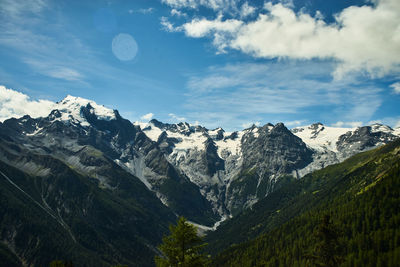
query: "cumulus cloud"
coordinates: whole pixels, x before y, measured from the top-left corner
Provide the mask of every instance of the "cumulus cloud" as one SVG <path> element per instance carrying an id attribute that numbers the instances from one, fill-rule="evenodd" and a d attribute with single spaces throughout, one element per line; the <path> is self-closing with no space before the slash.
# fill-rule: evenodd
<path id="1" fill-rule="evenodd" d="M 51 111 L 55 107 L 56 103 L 46 100 L 31 100 L 30 97 L 22 93 L 9 89 L 4 86 L 0 86 L 0 120 L 1 122 L 9 118 L 14 117 L 18 118 L 25 115 L 29 115 L 34 118 L 39 117 L 47 116 Z"/>
<path id="2" fill-rule="evenodd" d="M 180 29 L 175 27 L 168 19 L 167 17 L 161 17 L 161 18 L 160 22 L 163 27 L 164 30 L 170 32 L 175 32 L 180 31 Z"/>
<path id="3" fill-rule="evenodd" d="M 173 8 L 170 12 L 172 16 L 183 17 L 187 17 L 187 14 L 183 12 Z"/>
<path id="4" fill-rule="evenodd" d="M 232 34 L 237 32 L 239 28 L 243 23 L 242 21 L 234 19 L 222 20 L 222 15 L 219 15 L 215 20 L 199 19 L 195 19 L 188 23 L 185 23 L 180 29 L 184 31 L 187 36 L 196 38 L 203 37 L 211 33 L 226 34 L 224 33 Z"/>
<path id="5" fill-rule="evenodd" d="M 389 86 L 393 89 L 393 93 L 398 94 L 400 94 L 400 82 L 397 82 L 392 84 Z"/>
<path id="6" fill-rule="evenodd" d="M 335 22 L 329 24 L 324 21 L 322 15 L 318 12 L 313 16 L 302 11 L 296 12 L 291 8 L 290 1 L 285 5 L 281 3 L 273 4 L 269 2 L 264 5 L 265 10 L 253 20 L 247 21 L 240 19 L 224 19 L 220 13 L 216 19 L 195 18 L 188 22 L 174 28 L 175 31 L 183 31 L 187 36 L 196 38 L 205 37 L 211 37 L 215 46 L 220 51 L 229 48 L 241 51 L 257 58 L 326 59 L 334 59 L 339 63 L 334 71 L 335 77 L 340 78 L 345 74 L 354 71 L 365 71 L 374 76 L 382 76 L 394 70 L 400 71 L 400 8 L 400 0 L 380 0 L 374 1 L 374 5 L 351 6 L 343 10 L 335 16 Z M 192 1 L 164 0 L 164 2 L 184 2 L 189 5 Z"/>
<path id="7" fill-rule="evenodd" d="M 154 114 L 152 113 L 148 113 L 142 116 L 141 117 L 140 119 L 143 120 L 149 121 L 153 118 Z"/>
<path id="8" fill-rule="evenodd" d="M 241 7 L 240 12 L 240 17 L 243 18 L 247 17 L 255 13 L 256 9 L 256 8 L 248 4 L 247 0 Z"/>

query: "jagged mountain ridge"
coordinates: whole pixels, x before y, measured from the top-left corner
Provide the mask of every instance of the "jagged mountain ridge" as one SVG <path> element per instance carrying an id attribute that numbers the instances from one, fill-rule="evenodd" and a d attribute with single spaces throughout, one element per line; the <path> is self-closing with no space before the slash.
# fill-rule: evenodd
<path id="1" fill-rule="evenodd" d="M 387 126 L 379 124 L 361 127 L 347 128 L 328 127 L 318 123 L 308 126 L 295 128 L 289 131 L 283 124 L 279 123 L 275 125 L 269 123 L 261 127 L 253 126 L 242 131 L 232 132 L 226 132 L 221 128 L 209 130 L 201 126 L 186 123 L 170 124 L 153 120 L 148 123 L 134 123 L 140 126 L 145 134 L 160 146 L 167 156 L 169 161 L 183 171 L 200 189 L 220 215 L 227 216 L 234 214 L 250 206 L 258 200 L 274 190 L 275 182 L 279 177 L 287 175 L 299 178 L 311 172 L 332 164 L 338 163 L 357 153 L 368 150 L 394 140 L 400 136 L 400 128 L 394 130 Z"/>
<path id="2" fill-rule="evenodd" d="M 388 142 L 398 137 L 400 132 L 385 126 L 379 125 L 354 128 L 333 128 L 317 124 L 288 130 L 282 123 L 265 125 L 261 127 L 253 126 L 238 132 L 226 132 L 221 128 L 210 130 L 204 127 L 187 123 L 169 124 L 153 120 L 148 123 L 132 123 L 122 118 L 116 110 L 112 110 L 99 105 L 92 101 L 76 97 L 68 96 L 56 105 L 48 117 L 35 119 L 27 117 L 5 121 L 1 126 L 2 130 L 18 142 L 27 144 L 31 150 L 42 153 L 48 153 L 71 165 L 85 174 L 94 176 L 102 187 L 108 187 L 108 178 L 101 174 L 100 169 L 92 165 L 82 151 L 88 146 L 92 147 L 133 175 L 137 177 L 177 214 L 187 216 L 190 220 L 203 224 L 211 225 L 219 219 L 233 215 L 250 206 L 273 191 L 280 177 L 288 175 L 299 178 L 312 171 L 342 161 L 352 155 Z"/>

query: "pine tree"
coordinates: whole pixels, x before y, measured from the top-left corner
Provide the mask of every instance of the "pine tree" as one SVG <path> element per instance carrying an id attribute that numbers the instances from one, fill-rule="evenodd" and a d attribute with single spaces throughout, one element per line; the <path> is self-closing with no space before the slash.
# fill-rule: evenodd
<path id="1" fill-rule="evenodd" d="M 207 258 L 201 252 L 202 248 L 207 244 L 203 244 L 202 238 L 197 235 L 195 227 L 187 222 L 184 217 L 180 217 L 176 226 L 170 224 L 170 235 L 163 238 L 163 243 L 158 247 L 163 254 L 163 256 L 156 256 L 155 261 L 157 266 L 162 267 L 167 266 L 198 267 L 207 266 Z"/>

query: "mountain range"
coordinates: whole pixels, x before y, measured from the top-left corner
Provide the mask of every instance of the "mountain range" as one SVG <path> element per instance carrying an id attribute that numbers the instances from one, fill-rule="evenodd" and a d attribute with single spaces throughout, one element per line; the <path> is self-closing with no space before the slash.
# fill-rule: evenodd
<path id="1" fill-rule="evenodd" d="M 147 123 L 130 121 L 122 118 L 117 110 L 109 109 L 89 100 L 77 97 L 68 96 L 55 105 L 47 117 L 32 118 L 27 115 L 20 118 L 12 118 L 0 123 L 0 180 L 2 184 L 0 191 L 1 205 L 0 231 L 1 237 L 0 257 L 26 265 L 45 265 L 54 258 L 67 258 L 83 264 L 99 266 L 122 263 L 131 265 L 152 266 L 152 260 L 162 236 L 179 214 L 206 230 L 215 229 L 222 221 L 237 216 L 280 189 L 312 172 L 343 161 L 356 154 L 379 147 L 395 140 L 400 136 L 400 128 L 395 129 L 379 124 L 353 128 L 328 127 L 320 123 L 289 129 L 282 123 L 254 126 L 237 132 L 225 132 L 222 128 L 212 129 L 186 123 L 170 124 L 154 120 Z M 55 252 L 51 255 L 45 254 L 50 248 Z"/>

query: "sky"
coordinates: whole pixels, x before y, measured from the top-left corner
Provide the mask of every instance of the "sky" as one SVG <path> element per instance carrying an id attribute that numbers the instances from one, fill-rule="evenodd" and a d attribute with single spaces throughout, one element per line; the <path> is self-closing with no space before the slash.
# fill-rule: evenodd
<path id="1" fill-rule="evenodd" d="M 172 123 L 183 121 L 212 128 L 221 127 L 227 130 L 239 130 L 253 125 L 282 122 L 289 128 L 320 122 L 326 125 L 340 127 L 353 127 L 377 122 L 400 128 L 400 0 L 253 0 L 137 0 L 133 1 L 43 0 L 0 0 L 0 121 L 26 114 L 33 116 L 46 116 L 49 106 L 69 95 L 83 97 L 119 111 L 122 116 L 132 121 L 147 121 L 153 118 Z"/>

